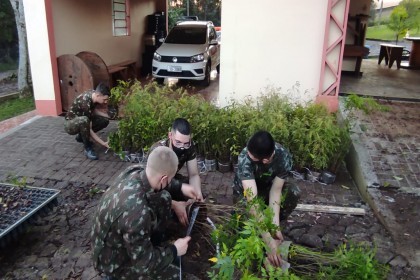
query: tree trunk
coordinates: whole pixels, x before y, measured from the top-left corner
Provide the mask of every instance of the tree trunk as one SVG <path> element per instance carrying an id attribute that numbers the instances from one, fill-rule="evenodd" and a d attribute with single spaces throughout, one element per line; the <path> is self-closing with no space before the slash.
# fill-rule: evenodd
<path id="1" fill-rule="evenodd" d="M 16 23 L 19 42 L 19 55 L 18 78 L 18 90 L 22 93 L 29 90 L 29 65 L 27 43 L 26 26 L 25 21 L 23 4 L 23 0 L 10 0 L 11 5 L 14 11 Z"/>

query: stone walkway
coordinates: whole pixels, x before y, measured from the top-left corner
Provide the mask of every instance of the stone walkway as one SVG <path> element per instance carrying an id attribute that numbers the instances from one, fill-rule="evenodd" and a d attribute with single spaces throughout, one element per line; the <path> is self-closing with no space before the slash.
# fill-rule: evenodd
<path id="1" fill-rule="evenodd" d="M 388 111 L 383 112 L 379 111 L 368 114 L 357 114 L 352 131 L 353 150 L 351 150 L 347 161 L 352 168 L 351 172 L 363 194 L 375 213 L 390 232 L 396 245 L 395 249 L 419 271 L 420 265 L 420 245 L 419 238 L 420 234 L 419 219 L 420 207 L 419 201 L 420 193 L 420 117 L 419 104 L 415 102 L 385 101 L 380 100 L 381 104 L 388 107 Z"/>
<path id="2" fill-rule="evenodd" d="M 381 98 L 387 98 L 397 100 L 420 100 L 420 70 L 398 69 L 394 64 L 391 69 L 382 62 L 382 64 L 378 65 L 378 58 L 373 58 L 369 59 L 363 59 L 361 69 L 364 75 L 360 78 L 349 75 L 341 75 L 340 92 L 348 94 L 352 93 L 365 96 L 373 96 Z"/>
<path id="3" fill-rule="evenodd" d="M 87 160 L 83 154 L 82 145 L 76 142 L 73 137 L 66 134 L 63 129 L 63 119 L 59 117 L 43 117 L 0 135 L 0 181 L 4 182 L 13 177 L 26 177 L 28 184 L 61 190 L 57 206 L 45 213 L 41 213 L 23 235 L 15 242 L 0 251 L 0 279 L 101 279 L 92 267 L 89 235 L 91 227 L 91 217 L 102 193 L 119 173 L 132 163 L 124 162 L 110 152 L 106 154 L 103 148 L 95 147 L 101 160 L 95 161 Z M 377 256 L 380 261 L 390 264 L 392 269 L 389 279 L 415 279 L 413 270 L 402 255 L 395 253 L 395 245 L 390 235 L 376 218 L 371 210 L 362 200 L 349 174 L 344 166 L 337 175 L 337 181 L 331 185 L 327 185 L 289 178 L 296 181 L 303 193 L 301 203 L 358 207 L 366 208 L 367 214 L 363 216 L 328 214 L 295 211 L 286 223 L 282 224 L 286 237 L 294 242 L 321 249 L 328 250 L 343 242 L 354 241 L 361 241 L 376 245 L 378 249 Z M 209 201 L 220 204 L 231 204 L 233 172 L 221 174 L 217 171 L 202 174 L 203 192 L 209 194 Z M 108 128 L 99 134 L 104 140 L 108 133 L 116 129 L 117 124 L 113 121 Z M 191 256 L 188 255 L 182 259 L 187 263 Z"/>

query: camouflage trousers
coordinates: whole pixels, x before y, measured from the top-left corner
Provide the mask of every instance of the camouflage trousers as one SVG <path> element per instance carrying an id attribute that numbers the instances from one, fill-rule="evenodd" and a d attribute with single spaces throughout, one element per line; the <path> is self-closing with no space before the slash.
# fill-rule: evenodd
<path id="1" fill-rule="evenodd" d="M 90 124 L 92 121 L 92 131 L 96 132 L 108 126 L 109 122 L 107 118 L 99 116 L 93 116 L 91 122 L 90 122 L 89 118 L 85 116 L 81 116 L 70 120 L 65 120 L 64 129 L 68 134 L 73 135 L 80 134 L 85 147 L 89 146 L 90 132 Z"/>
<path id="2" fill-rule="evenodd" d="M 166 241 L 166 231 L 169 220 L 171 217 L 171 204 L 172 200 L 170 194 L 165 190 L 160 193 L 152 194 L 149 200 L 149 205 L 156 217 L 157 223 L 153 225 L 153 229 L 151 239 L 153 246 L 165 246 L 168 241 Z M 145 273 L 129 263 L 128 263 L 116 269 L 112 274 L 112 277 L 116 279 L 129 279 L 127 280 L 136 279 L 179 279 L 179 267 L 172 264 L 166 267 L 161 267 L 156 269 L 159 274 L 155 274 Z M 167 256 L 168 258 L 172 258 L 172 256 Z"/>
<path id="3" fill-rule="evenodd" d="M 287 182 L 284 183 L 282 190 L 282 195 L 280 211 L 280 220 L 286 220 L 287 218 L 293 211 L 296 207 L 300 198 L 301 192 L 297 185 Z M 269 205 L 269 194 L 272 186 L 261 187 L 263 186 L 258 186 L 258 197 L 263 198 L 266 204 Z M 235 204 L 241 201 L 245 201 L 245 197 L 243 196 L 243 192 L 241 192 L 234 187 L 233 196 L 233 200 Z"/>

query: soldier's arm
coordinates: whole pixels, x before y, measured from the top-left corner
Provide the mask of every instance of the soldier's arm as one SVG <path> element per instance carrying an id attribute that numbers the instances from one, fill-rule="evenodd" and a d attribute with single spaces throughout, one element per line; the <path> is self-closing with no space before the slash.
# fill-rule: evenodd
<path id="1" fill-rule="evenodd" d="M 144 274 L 155 274 L 167 268 L 172 262 L 177 255 L 177 251 L 175 246 L 171 244 L 171 245 L 164 247 L 153 246 L 151 242 L 151 222 L 148 208 L 145 203 L 140 203 L 131 212 L 126 215 L 122 215 L 119 221 L 120 226 L 124 229 L 123 237 L 129 258 L 130 257 L 134 267 L 140 271 L 148 271 Z"/>
<path id="2" fill-rule="evenodd" d="M 108 142 L 103 141 L 92 129 L 92 122 L 91 124 L 90 133 L 90 137 L 92 137 L 92 139 L 98 143 L 106 148 L 110 149 Z"/>
<path id="3" fill-rule="evenodd" d="M 93 112 L 93 114 L 99 116 L 104 117 L 110 119 L 110 117 L 106 111 L 104 110 L 106 109 L 101 109 L 95 108 Z"/>
<path id="4" fill-rule="evenodd" d="M 274 177 L 276 178 L 273 181 L 273 183 L 269 193 L 269 205 L 273 211 L 274 215 L 273 220 L 273 224 L 280 226 L 280 211 L 281 201 L 282 189 L 284 185 L 285 181 L 285 180 L 278 177 Z"/>
<path id="5" fill-rule="evenodd" d="M 199 201 L 203 200 L 203 197 L 201 189 L 201 180 L 199 174 L 197 163 L 197 159 L 195 158 L 187 162 L 187 168 L 189 179 L 189 184 L 193 186 L 197 194 L 197 198 Z"/>

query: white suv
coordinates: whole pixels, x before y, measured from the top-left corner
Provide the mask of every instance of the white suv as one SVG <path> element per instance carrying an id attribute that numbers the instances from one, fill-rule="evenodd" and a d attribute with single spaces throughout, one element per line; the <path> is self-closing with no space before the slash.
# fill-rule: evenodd
<path id="1" fill-rule="evenodd" d="M 217 39 L 217 35 L 212 22 L 206 21 L 184 21 L 178 23 L 171 30 L 161 46 L 157 49 L 154 55 L 152 67 L 152 73 L 158 83 L 163 83 L 164 78 L 172 78 L 196 80 L 202 80 L 204 85 L 207 86 L 210 84 L 210 72 L 216 68 L 219 73 L 220 55 L 220 45 Z"/>

